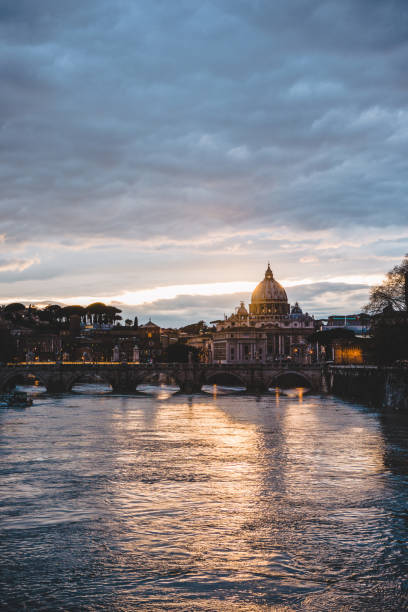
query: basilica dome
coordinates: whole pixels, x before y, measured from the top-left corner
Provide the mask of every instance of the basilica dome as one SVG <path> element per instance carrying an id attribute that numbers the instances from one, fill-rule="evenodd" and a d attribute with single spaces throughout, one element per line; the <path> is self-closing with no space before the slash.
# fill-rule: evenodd
<path id="1" fill-rule="evenodd" d="M 269 263 L 265 274 L 265 278 L 256 287 L 252 294 L 251 303 L 262 303 L 269 300 L 276 301 L 283 301 L 287 302 L 287 296 L 284 289 L 274 278 Z"/>
<path id="2" fill-rule="evenodd" d="M 289 307 L 286 292 L 282 286 L 274 279 L 272 271 L 269 264 L 268 265 L 264 279 L 259 283 L 253 292 L 252 295 L 250 307 L 250 311 L 252 314 L 265 315 L 263 314 L 283 316 L 289 314 Z"/>

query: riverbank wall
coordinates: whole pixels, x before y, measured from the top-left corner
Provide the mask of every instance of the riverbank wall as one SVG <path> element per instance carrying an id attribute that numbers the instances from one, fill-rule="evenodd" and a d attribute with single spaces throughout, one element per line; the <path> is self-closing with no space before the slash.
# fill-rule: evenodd
<path id="1" fill-rule="evenodd" d="M 330 366 L 327 373 L 327 386 L 330 392 L 341 397 L 363 401 L 386 408 L 408 411 L 408 367 L 359 366 L 350 365 L 348 366 Z"/>

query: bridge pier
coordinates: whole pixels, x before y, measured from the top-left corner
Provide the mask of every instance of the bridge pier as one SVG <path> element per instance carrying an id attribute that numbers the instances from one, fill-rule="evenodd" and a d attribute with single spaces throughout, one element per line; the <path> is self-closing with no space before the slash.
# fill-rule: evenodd
<path id="1" fill-rule="evenodd" d="M 259 395 L 267 392 L 268 391 L 268 387 L 266 383 L 262 381 L 257 381 L 251 380 L 246 386 L 246 391 L 247 393 Z"/>
<path id="2" fill-rule="evenodd" d="M 201 391 L 201 384 L 198 383 L 194 381 L 193 381 L 188 380 L 181 383 L 180 384 L 180 393 L 191 395 L 192 394 L 200 393 Z"/>
<path id="3" fill-rule="evenodd" d="M 131 383 L 127 381 L 120 381 L 117 383 L 111 383 L 112 389 L 114 393 L 127 394 L 131 394 L 136 392 L 136 385 L 135 383 Z"/>
<path id="4" fill-rule="evenodd" d="M 66 393 L 71 390 L 70 385 L 66 383 L 63 379 L 58 377 L 59 378 L 53 378 L 46 381 L 46 388 L 48 393 L 55 394 Z"/>

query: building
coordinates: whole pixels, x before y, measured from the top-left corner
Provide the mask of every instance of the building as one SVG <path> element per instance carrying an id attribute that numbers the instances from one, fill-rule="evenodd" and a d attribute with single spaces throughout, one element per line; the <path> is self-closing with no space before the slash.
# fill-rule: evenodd
<path id="1" fill-rule="evenodd" d="M 364 341 L 358 337 L 354 339 L 342 339 L 334 340 L 332 347 L 333 360 L 336 365 L 362 365 L 366 360 L 364 354 Z"/>
<path id="2" fill-rule="evenodd" d="M 298 302 L 290 309 L 285 289 L 275 280 L 269 263 L 264 278 L 257 286 L 252 294 L 251 301 L 248 311 L 243 301 L 236 309 L 235 313 L 221 321 L 216 321 L 216 330 L 213 334 L 211 346 L 211 356 L 214 363 L 229 363 L 259 361 L 265 362 L 274 361 L 291 360 L 302 363 L 310 363 L 313 359 L 313 349 L 308 339 L 315 332 L 315 320 L 308 313 L 303 314 Z"/>
<path id="3" fill-rule="evenodd" d="M 213 332 L 204 332 L 194 335 L 190 335 L 186 340 L 186 344 L 195 348 L 197 352 L 199 360 L 203 363 L 209 363 L 211 360 L 211 345 L 213 334 Z"/>
<path id="4" fill-rule="evenodd" d="M 361 314 L 345 315 L 332 315 L 328 317 L 327 322 L 322 325 L 321 330 L 328 330 L 338 328 L 348 329 L 352 331 L 358 336 L 366 337 L 370 330 L 371 320 L 371 316 L 365 313 L 359 313 Z"/>

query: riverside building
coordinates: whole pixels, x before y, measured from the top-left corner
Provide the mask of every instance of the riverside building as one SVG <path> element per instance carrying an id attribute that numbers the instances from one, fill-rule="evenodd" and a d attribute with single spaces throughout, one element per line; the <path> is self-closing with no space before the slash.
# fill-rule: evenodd
<path id="1" fill-rule="evenodd" d="M 300 363 L 311 363 L 313 359 L 313 350 L 309 340 L 315 329 L 315 320 L 308 313 L 304 314 L 297 302 L 291 309 L 285 290 L 275 279 L 269 264 L 264 278 L 253 291 L 248 311 L 243 301 L 236 309 L 235 313 L 221 321 L 216 322 L 216 331 L 213 335 L 211 346 L 212 361 L 216 363 L 230 363 L 260 361 L 264 362 L 275 361 L 292 361 Z"/>

